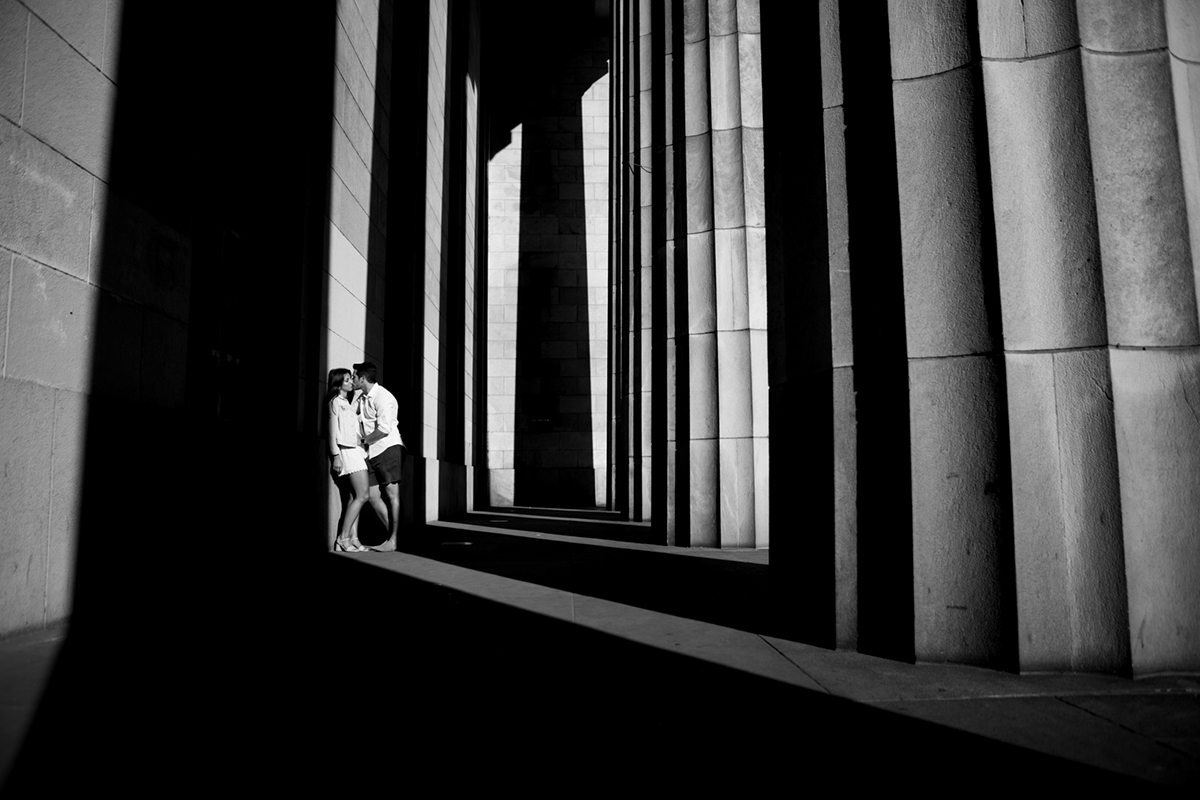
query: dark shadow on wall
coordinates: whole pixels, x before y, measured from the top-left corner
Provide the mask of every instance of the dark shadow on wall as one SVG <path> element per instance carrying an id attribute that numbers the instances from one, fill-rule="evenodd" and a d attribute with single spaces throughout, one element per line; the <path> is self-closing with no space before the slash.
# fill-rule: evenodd
<path id="1" fill-rule="evenodd" d="M 762 21 L 763 93 L 767 231 L 769 395 L 773 453 L 782 454 L 771 462 L 771 575 L 777 603 L 787 620 L 786 627 L 804 641 L 827 647 L 835 645 L 835 416 L 829 240 L 818 7 L 813 3 L 765 8 Z M 806 44 L 797 48 L 791 32 L 805 32 Z M 770 135 L 787 129 L 788 135 Z M 772 34 L 787 31 L 781 39 Z"/>
<path id="2" fill-rule="evenodd" d="M 514 454 L 514 500 L 518 505 L 569 508 L 596 508 L 593 461 L 591 349 L 589 329 L 582 95 L 608 71 L 598 52 L 607 56 L 607 24 L 595 18 L 593 3 L 544 3 L 525 10 L 519 19 L 507 21 L 514 42 L 538 41 L 540 47 L 489 51 L 489 102 L 493 135 L 489 150 L 494 155 L 511 139 L 510 132 L 520 124 L 522 141 L 519 239 Z M 492 41 L 507 34 L 503 28 L 490 31 Z"/>
<path id="3" fill-rule="evenodd" d="M 99 224 L 102 246 L 92 365 L 94 392 L 88 409 L 70 629 L 7 787 L 14 795 L 62 784 L 149 786 L 169 775 L 192 775 L 230 750 L 254 746 L 238 729 L 220 746 L 200 730 L 257 714 L 256 692 L 282 664 L 272 663 L 270 641 L 290 606 L 280 581 L 281 564 L 315 548 L 313 466 L 319 450 L 320 387 L 315 384 L 320 337 L 314 334 L 326 294 L 323 239 L 331 144 L 334 2 L 313 4 L 302 14 L 258 4 L 239 9 L 236 17 L 207 3 L 125 0 L 122 13 L 117 97 L 111 132 L 108 205 Z"/>
<path id="4" fill-rule="evenodd" d="M 386 361 L 379 376 L 398 398 L 400 429 L 406 448 L 402 493 L 404 523 L 419 528 L 425 521 L 426 478 L 424 457 L 437 457 L 424 451 L 424 408 L 423 327 L 425 323 L 426 198 L 427 126 L 429 42 L 429 10 L 427 2 L 405 4 L 402 14 L 402 46 L 397 47 L 394 37 L 388 39 L 392 46 L 391 63 L 386 65 L 381 50 L 378 69 L 390 68 L 387 164 L 386 232 L 382 290 L 371 284 L 380 296 L 385 321 L 383 345 Z M 410 110 L 423 124 L 392 123 L 393 110 Z M 369 541 L 383 541 L 387 536 L 380 528 Z M 386 11 L 381 3 L 381 29 Z M 394 1 L 388 10 L 394 20 Z"/>
<path id="5" fill-rule="evenodd" d="M 865 653 L 912 661 L 914 638 L 912 492 L 908 375 L 895 132 L 891 81 L 890 42 L 886 8 L 842 1 L 840 7 L 841 20 L 856 20 L 841 27 L 843 55 L 843 73 L 851 299 L 857 436 L 858 594 L 858 649 Z"/>
<path id="6" fill-rule="evenodd" d="M 467 509 L 467 489 L 464 468 L 467 461 L 466 443 L 467 351 L 473 344 L 474 318 L 468 326 L 468 313 L 474 313 L 474 298 L 468 293 L 468 272 L 476 273 L 474 258 L 468 263 L 468 244 L 478 247 L 477 228 L 468 217 L 468 199 L 474 196 L 476 216 L 480 213 L 475 186 L 467 186 L 471 172 L 468 166 L 468 84 L 478 87 L 477 51 L 472 53 L 472 17 L 479 12 L 471 0 L 459 0 L 449 4 L 448 13 L 442 164 L 440 273 L 438 315 L 438 450 L 439 468 L 439 507 L 443 513 Z"/>
<path id="7" fill-rule="evenodd" d="M 998 586 L 997 598 L 1000 609 L 996 667 L 1014 672 L 1019 671 L 1015 535 L 1013 517 L 1012 472 L 1006 368 L 1004 354 L 998 256 L 988 134 L 982 64 L 973 67 L 975 160 L 979 202 L 981 270 L 992 358 L 998 372 L 997 389 L 993 399 L 996 422 L 996 480 L 990 490 L 996 497 L 998 516 L 996 579 Z M 978 36 L 978 6 L 969 3 L 965 8 L 967 30 Z M 979 41 L 974 42 L 975 53 L 979 53 Z"/>
<path id="8" fill-rule="evenodd" d="M 665 197 L 667 190 L 664 185 L 664 207 L 669 207 L 673 218 L 662 223 L 672 231 L 673 239 L 668 245 L 667 268 L 674 270 L 673 290 L 663 299 L 672 308 L 675 337 L 672 344 L 675 362 L 673 375 L 663 377 L 674 381 L 675 427 L 674 450 L 667 455 L 672 460 L 675 478 L 667 500 L 672 505 L 675 517 L 673 541 L 668 543 L 683 547 L 690 546 L 690 431 L 689 352 L 687 225 L 687 171 L 685 137 L 686 92 L 672 91 L 670 116 L 674 127 L 673 146 L 663 159 L 664 181 L 668 163 L 673 184 L 674 201 L 668 204 Z M 684 53 L 684 0 L 671 0 L 672 71 L 671 82 L 676 87 L 685 86 Z M 654 31 L 662 28 L 655 20 Z M 665 391 L 660 397 L 669 398 Z"/>
<path id="9" fill-rule="evenodd" d="M 396 58 L 393 35 L 395 0 L 380 0 L 376 24 L 373 109 L 362 109 L 364 119 L 372 119 L 373 131 L 369 168 L 370 196 L 362 224 L 367 246 L 368 277 L 366 294 L 365 359 L 379 365 L 379 382 L 398 398 L 398 426 L 406 447 L 401 489 L 403 524 L 410 526 L 423 517 L 424 464 L 410 455 L 420 451 L 423 400 L 419 349 L 414 350 L 424 315 L 422 284 L 425 240 L 425 183 L 412 177 L 425 175 L 425 126 L 392 125 L 393 109 L 404 103 L 425 103 L 428 36 L 410 36 Z M 366 506 L 359 517 L 359 540 L 370 546 L 388 539 L 387 526 Z M 405 23 L 421 33 L 428 30 L 427 3 L 418 3 L 405 10 Z M 354 113 L 354 99 L 345 98 L 346 114 Z M 393 164 L 392 153 L 404 153 L 399 164 Z M 397 82 L 392 77 L 398 69 L 407 78 Z M 361 219 L 351 206 L 345 215 Z"/>
<path id="10" fill-rule="evenodd" d="M 518 283 L 514 457 L 515 477 L 514 500 L 519 505 L 595 508 L 592 444 L 590 353 L 588 321 L 586 226 L 584 199 L 582 132 L 578 98 L 559 97 L 548 115 L 528 119 L 522 127 L 522 146 Z"/>
<path id="11" fill-rule="evenodd" d="M 668 501 L 674 499 L 670 463 L 676 456 L 669 451 L 668 432 L 669 379 L 668 374 L 668 329 L 677 330 L 667 319 L 668 311 L 675 306 L 668 301 L 668 293 L 675 287 L 668 280 L 668 271 L 674 266 L 668 255 L 668 163 L 671 153 L 667 146 L 667 92 L 659 91 L 651 94 L 651 125 L 653 146 L 650 166 L 650 234 L 652 246 L 650 317 L 656 322 L 651 331 L 650 373 L 651 379 L 651 398 L 657 398 L 651 405 L 651 433 L 652 457 L 650 466 L 651 510 L 649 516 L 657 534 L 657 543 L 668 543 L 668 531 L 678 531 L 678 526 L 668 527 Z M 666 2 L 651 5 L 651 52 L 666 53 Z M 650 66 L 651 87 L 666 85 L 666 59 L 654 58 Z"/>
<path id="12" fill-rule="evenodd" d="M 392 95 L 392 34 L 393 0 L 379 0 L 378 20 L 366 22 L 375 25 L 375 48 L 373 108 L 361 109 L 364 124 L 369 119 L 373 128 L 369 162 L 369 195 L 367 206 L 361 209 L 365 218 L 356 209 L 352 212 L 356 220 L 354 227 L 366 246 L 365 254 L 368 263 L 367 308 L 364 342 L 365 355 L 383 367 L 386 363 L 386 306 L 384 298 L 388 269 L 387 255 L 389 207 Z M 352 97 L 346 97 L 347 115 L 358 102 Z M 396 386 L 397 399 L 406 394 L 401 386 Z M 348 83 L 354 76 L 344 76 Z"/>

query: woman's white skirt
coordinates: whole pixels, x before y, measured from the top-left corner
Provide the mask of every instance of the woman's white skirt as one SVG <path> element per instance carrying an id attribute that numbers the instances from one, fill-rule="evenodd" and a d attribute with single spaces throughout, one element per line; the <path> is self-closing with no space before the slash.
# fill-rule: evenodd
<path id="1" fill-rule="evenodd" d="M 367 466 L 365 449 L 360 447 L 341 447 L 340 451 L 342 467 L 338 477 L 366 470 Z"/>

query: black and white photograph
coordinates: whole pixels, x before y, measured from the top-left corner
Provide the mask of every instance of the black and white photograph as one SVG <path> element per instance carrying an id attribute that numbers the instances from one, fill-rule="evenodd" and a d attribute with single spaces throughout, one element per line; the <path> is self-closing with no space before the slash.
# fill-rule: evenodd
<path id="1" fill-rule="evenodd" d="M 370 797 L 613 796 L 1152 791 L 1200 784 L 1200 0 L 0 0 L 0 795 Z"/>

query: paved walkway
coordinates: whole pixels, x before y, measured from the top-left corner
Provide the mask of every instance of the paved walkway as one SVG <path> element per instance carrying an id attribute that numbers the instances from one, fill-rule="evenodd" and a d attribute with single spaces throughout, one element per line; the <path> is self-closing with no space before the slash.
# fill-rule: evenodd
<path id="1" fill-rule="evenodd" d="M 924 783 L 956 775 L 980 784 L 1112 785 L 1128 778 L 1172 785 L 1200 785 L 1200 676 L 1172 676 L 1135 680 L 1103 675 L 1015 675 L 955 665 L 911 665 L 850 652 L 825 650 L 773 635 L 763 613 L 767 603 L 766 551 L 671 550 L 646 543 L 649 529 L 598 517 L 584 523 L 545 515 L 485 513 L 431 526 L 436 540 L 412 552 L 329 555 L 312 564 L 296 585 L 322 587 L 316 596 L 346 598 L 340 611 L 324 601 L 306 608 L 272 652 L 286 652 L 271 669 L 300 675 L 292 665 L 302 659 L 315 675 L 345 674 L 350 699 L 311 701 L 296 725 L 345 729 L 418 760 L 451 781 L 465 778 L 455 765 L 486 764 L 492 782 L 519 775 L 551 775 L 569 759 L 585 759 L 598 778 L 611 777 L 630 759 L 651 759 L 659 779 L 678 786 L 667 765 L 753 765 L 757 771 L 799 776 L 825 773 L 841 781 Z M 65 634 L 65 628 L 0 641 L 0 776 L 8 771 Z M 251 701 L 223 684 L 210 695 L 236 713 Z M 385 719 L 403 720 L 404 735 L 376 731 Z M 704 778 L 691 769 L 688 781 L 730 779 L 723 770 Z M 380 608 L 396 608 L 397 623 L 384 625 Z M 393 665 L 364 675 L 363 665 Z M 1031 782 L 1030 769 L 1051 777 Z"/>

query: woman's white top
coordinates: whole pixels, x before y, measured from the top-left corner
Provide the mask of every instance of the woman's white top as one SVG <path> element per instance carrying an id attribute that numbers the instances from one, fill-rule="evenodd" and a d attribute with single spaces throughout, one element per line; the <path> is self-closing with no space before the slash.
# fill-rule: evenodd
<path id="1" fill-rule="evenodd" d="M 353 404 L 339 395 L 331 400 L 329 406 L 329 442 L 331 455 L 338 455 L 341 447 L 357 448 L 360 440 L 360 423 Z"/>

